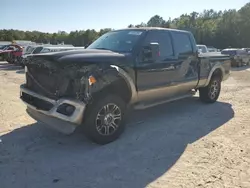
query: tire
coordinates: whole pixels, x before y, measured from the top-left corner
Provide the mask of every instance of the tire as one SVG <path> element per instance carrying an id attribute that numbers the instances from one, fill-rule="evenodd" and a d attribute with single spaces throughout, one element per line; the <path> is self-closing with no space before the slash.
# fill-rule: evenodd
<path id="1" fill-rule="evenodd" d="M 201 101 L 205 103 L 212 103 L 216 102 L 220 94 L 221 88 L 221 79 L 217 76 L 213 76 L 210 81 L 208 85 L 209 86 L 204 87 L 199 89 L 199 96 Z M 216 88 L 216 92 L 215 90 Z"/>
<path id="2" fill-rule="evenodd" d="M 87 105 L 87 110 L 85 115 L 86 119 L 83 123 L 83 129 L 86 136 L 87 137 L 93 142 L 102 145 L 107 144 L 114 141 L 119 138 L 122 133 L 124 132 L 125 128 L 125 119 L 126 105 L 124 101 L 119 97 L 115 95 L 108 95 L 104 98 L 101 98 L 95 99 L 93 103 L 88 106 Z M 118 114 L 121 114 L 120 119 L 118 118 Z M 115 109 L 114 107 L 119 108 L 115 110 L 113 109 Z M 114 113 L 111 113 L 112 110 L 114 110 Z M 114 116 L 117 116 L 117 119 L 114 118 Z M 108 111 L 107 109 L 107 105 L 109 109 Z M 105 111 L 106 108 L 106 113 Z"/>

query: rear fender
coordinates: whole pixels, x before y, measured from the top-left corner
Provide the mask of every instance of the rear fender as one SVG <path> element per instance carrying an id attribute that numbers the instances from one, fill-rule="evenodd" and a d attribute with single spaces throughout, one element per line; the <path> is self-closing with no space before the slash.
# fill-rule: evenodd
<path id="1" fill-rule="evenodd" d="M 221 63 L 218 63 L 214 65 L 210 71 L 208 78 L 205 84 L 206 87 L 209 83 L 214 73 L 218 70 L 220 70 L 222 74 L 221 77 L 222 80 L 224 80 L 225 76 L 225 69 L 222 65 Z"/>

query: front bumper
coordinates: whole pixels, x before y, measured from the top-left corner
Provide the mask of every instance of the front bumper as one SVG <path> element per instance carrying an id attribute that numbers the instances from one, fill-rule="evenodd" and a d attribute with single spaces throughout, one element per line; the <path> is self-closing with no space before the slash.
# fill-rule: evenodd
<path id="1" fill-rule="evenodd" d="M 27 113 L 33 118 L 38 121 L 44 122 L 44 123 L 57 130 L 65 134 L 69 134 L 73 132 L 76 128 L 76 127 L 82 123 L 84 112 L 86 108 L 86 104 L 84 102 L 72 99 L 62 98 L 58 100 L 54 100 L 41 95 L 30 90 L 25 87 L 25 85 L 21 85 L 20 88 L 20 97 L 23 102 L 27 105 Z M 63 105 L 69 105 L 74 107 L 74 111 L 69 115 L 67 115 L 63 114 L 58 111 L 62 106 Z M 49 109 L 47 108 L 42 108 L 38 106 L 37 107 L 36 99 L 40 103 L 44 103 L 43 105 L 44 107 L 44 104 L 49 105 Z"/>

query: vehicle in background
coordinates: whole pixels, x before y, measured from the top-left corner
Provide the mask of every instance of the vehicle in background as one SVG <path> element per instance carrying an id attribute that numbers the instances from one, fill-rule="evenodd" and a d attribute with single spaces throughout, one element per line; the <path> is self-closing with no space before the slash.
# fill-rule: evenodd
<path id="1" fill-rule="evenodd" d="M 202 45 L 198 44 L 200 45 L 196 45 L 198 49 L 198 52 L 201 53 L 208 53 L 209 52 L 207 46 L 206 45 Z"/>
<path id="2" fill-rule="evenodd" d="M 225 49 L 221 51 L 221 54 L 230 55 L 231 59 L 231 64 L 232 62 L 231 66 L 233 67 L 237 66 L 235 67 L 240 67 L 244 65 L 249 65 L 250 63 L 250 56 L 249 56 L 247 51 L 243 49 L 231 48 L 227 48 L 229 49 Z"/>
<path id="3" fill-rule="evenodd" d="M 19 61 L 18 60 L 22 55 L 23 47 L 19 45 L 13 44 L 9 45 L 3 46 L 1 51 L 0 52 L 1 60 L 8 61 L 6 62 L 13 64 L 11 63 L 15 63 L 15 61 Z"/>
<path id="4" fill-rule="evenodd" d="M 106 144 L 117 139 L 124 130 L 125 126 L 124 122 L 127 110 L 131 107 L 138 109 L 144 109 L 164 103 L 192 96 L 198 91 L 202 102 L 207 103 L 213 103 L 218 99 L 221 88 L 221 82 L 229 77 L 231 64 L 229 56 L 218 53 L 205 53 L 198 55 L 196 43 L 192 33 L 185 31 L 161 28 L 130 28 L 108 32 L 95 41 L 85 50 L 75 50 L 53 53 L 36 54 L 25 61 L 26 83 L 20 86 L 20 97 L 27 106 L 27 113 L 36 120 L 44 122 L 57 130 L 67 134 L 72 133 L 78 126 L 82 125 L 86 136 L 98 144 Z"/>

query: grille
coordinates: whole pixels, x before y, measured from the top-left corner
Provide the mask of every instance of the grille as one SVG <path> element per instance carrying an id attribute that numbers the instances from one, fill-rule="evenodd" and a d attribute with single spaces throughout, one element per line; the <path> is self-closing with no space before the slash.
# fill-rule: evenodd
<path id="1" fill-rule="evenodd" d="M 40 110 L 49 111 L 51 109 L 52 109 L 53 106 L 54 105 L 48 102 L 35 97 L 25 93 L 22 93 L 21 99 L 31 105 L 36 107 L 36 108 Z"/>
<path id="2" fill-rule="evenodd" d="M 44 68 L 36 67 L 29 67 L 27 72 L 26 75 L 26 87 L 32 90 L 33 91 L 51 98 L 56 98 L 62 95 L 67 91 L 69 80 L 64 77 L 58 73 L 51 73 L 48 69 Z"/>

